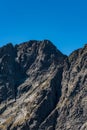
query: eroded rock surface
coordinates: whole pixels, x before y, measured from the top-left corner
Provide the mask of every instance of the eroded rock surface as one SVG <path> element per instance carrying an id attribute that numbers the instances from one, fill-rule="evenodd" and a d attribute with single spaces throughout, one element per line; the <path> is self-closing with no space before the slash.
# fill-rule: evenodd
<path id="1" fill-rule="evenodd" d="M 32 40 L 15 46 L 11 45 L 13 44 L 8 44 L 0 49 L 0 130 L 86 130 L 87 128 L 87 45 L 84 46 L 84 48 L 75 51 L 68 57 L 62 54 L 51 42 L 47 40 L 39 41 Z"/>

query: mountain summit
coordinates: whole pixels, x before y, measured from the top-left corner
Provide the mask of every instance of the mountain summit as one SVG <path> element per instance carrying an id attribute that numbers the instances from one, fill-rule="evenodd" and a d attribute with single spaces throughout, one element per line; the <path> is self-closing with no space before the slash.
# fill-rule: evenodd
<path id="1" fill-rule="evenodd" d="M 68 57 L 60 52 L 50 41 L 46 40 L 40 41 L 32 40 L 28 42 L 13 46 L 11 43 L 4 46 L 0 48 L 0 130 L 87 130 L 87 44 L 82 48 L 75 51 Z"/>

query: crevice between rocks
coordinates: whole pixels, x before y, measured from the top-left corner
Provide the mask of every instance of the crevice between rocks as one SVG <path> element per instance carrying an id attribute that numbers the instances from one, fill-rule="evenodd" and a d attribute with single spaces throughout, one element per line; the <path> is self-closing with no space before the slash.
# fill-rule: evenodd
<path id="1" fill-rule="evenodd" d="M 50 89 L 47 93 L 47 94 L 44 98 L 41 103 L 38 107 L 36 111 L 35 110 L 34 115 L 28 122 L 29 128 L 32 130 L 39 129 L 39 127 L 46 119 L 52 112 L 56 107 L 56 106 L 58 103 L 60 99 L 61 95 L 61 83 L 62 79 L 63 67 L 59 68 L 58 69 L 56 72 L 56 73 L 51 81 L 50 85 Z M 55 124 L 53 124 L 53 130 L 55 129 Z M 55 118 L 57 118 L 56 116 Z"/>

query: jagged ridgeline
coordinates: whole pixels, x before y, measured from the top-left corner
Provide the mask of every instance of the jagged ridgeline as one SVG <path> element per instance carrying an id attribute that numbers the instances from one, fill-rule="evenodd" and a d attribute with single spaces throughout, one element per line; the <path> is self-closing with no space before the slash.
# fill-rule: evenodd
<path id="1" fill-rule="evenodd" d="M 82 48 L 75 51 L 68 57 L 60 52 L 50 41 L 46 40 L 40 41 L 32 40 L 28 42 L 13 46 L 12 44 L 8 44 L 0 48 L 0 130 L 87 130 L 87 44 Z"/>

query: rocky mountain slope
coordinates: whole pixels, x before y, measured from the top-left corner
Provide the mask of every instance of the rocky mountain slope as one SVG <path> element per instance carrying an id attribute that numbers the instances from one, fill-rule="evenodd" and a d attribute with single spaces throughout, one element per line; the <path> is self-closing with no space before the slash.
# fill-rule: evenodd
<path id="1" fill-rule="evenodd" d="M 12 44 L 8 44 L 0 48 L 0 130 L 87 130 L 87 44 L 82 48 L 75 51 L 68 57 L 62 54 L 50 41 L 46 40 L 40 41 L 36 41 L 32 40 L 32 41 L 27 42 L 14 46 Z"/>

